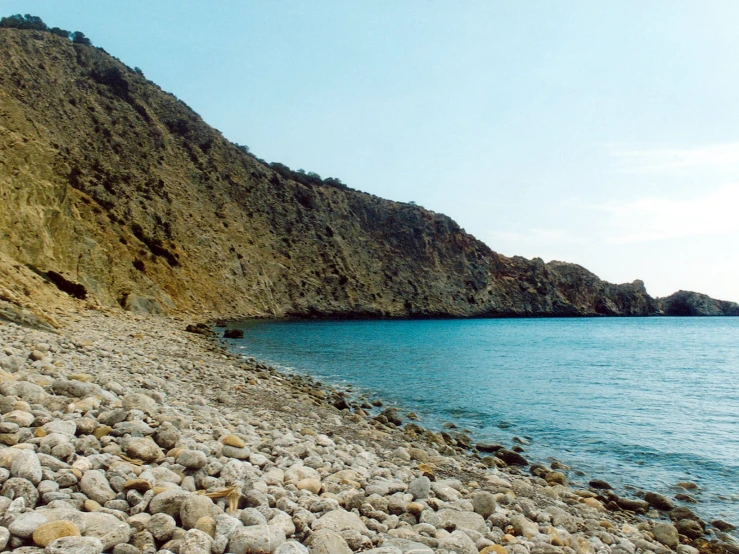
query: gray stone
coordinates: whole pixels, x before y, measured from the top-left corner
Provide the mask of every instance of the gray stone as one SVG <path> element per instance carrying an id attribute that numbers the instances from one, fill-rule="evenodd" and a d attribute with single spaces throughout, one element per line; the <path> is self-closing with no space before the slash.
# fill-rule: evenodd
<path id="1" fill-rule="evenodd" d="M 458 554 L 478 554 L 478 550 L 470 537 L 462 531 L 455 531 L 449 536 L 439 540 L 439 548 L 440 550 L 444 549 L 455 552 Z"/>
<path id="2" fill-rule="evenodd" d="M 186 468 L 195 470 L 203 468 L 207 463 L 207 457 L 203 451 L 184 449 L 177 457 L 176 462 Z"/>
<path id="3" fill-rule="evenodd" d="M 298 542 L 294 540 L 289 540 L 281 545 L 275 550 L 275 554 L 309 554 L 309 550 L 304 546 Z"/>
<path id="4" fill-rule="evenodd" d="M 282 530 L 268 525 L 256 525 L 237 529 L 233 534 L 228 545 L 229 551 L 235 554 L 255 554 L 259 552 L 268 553 L 272 553 L 282 544 L 287 540 Z"/>
<path id="5" fill-rule="evenodd" d="M 126 450 L 128 456 L 150 463 L 156 462 L 164 458 L 164 454 L 157 444 L 152 440 L 148 438 L 134 438 L 127 443 Z"/>
<path id="6" fill-rule="evenodd" d="M 3 418 L 5 422 L 16 424 L 20 427 L 28 427 L 34 422 L 35 418 L 32 413 L 20 410 L 15 410 L 4 414 Z"/>
<path id="7" fill-rule="evenodd" d="M 35 452 L 31 450 L 23 450 L 13 461 L 10 472 L 12 477 L 16 477 L 25 479 L 37 486 L 43 477 L 42 468 L 39 459 Z"/>
<path id="8" fill-rule="evenodd" d="M 209 535 L 202 531 L 197 529 L 189 529 L 184 535 L 179 550 L 179 554 L 211 554 L 211 548 L 213 540 Z"/>
<path id="9" fill-rule="evenodd" d="M 383 547 L 393 547 L 398 549 L 403 554 L 434 554 L 433 550 L 425 544 L 406 539 L 398 538 L 389 538 L 384 540 L 382 544 Z"/>
<path id="10" fill-rule="evenodd" d="M 339 508 L 328 512 L 319 518 L 313 523 L 312 527 L 315 532 L 324 529 L 328 529 L 343 535 L 344 531 L 355 531 L 361 534 L 368 534 L 368 529 L 359 517 L 355 514 Z"/>
<path id="11" fill-rule="evenodd" d="M 41 512 L 27 512 L 20 515 L 12 521 L 8 527 L 8 529 L 13 536 L 20 537 L 26 539 L 30 538 L 38 527 L 48 522 L 48 518 Z"/>
<path id="12" fill-rule="evenodd" d="M 84 536 L 82 537 L 64 537 L 57 539 L 45 548 L 45 554 L 101 554 L 103 551 L 103 544 L 98 538 Z"/>
<path id="13" fill-rule="evenodd" d="M 227 445 L 224 445 L 222 451 L 223 456 L 236 459 L 243 460 L 247 460 L 251 452 L 248 447 L 239 448 Z"/>
<path id="14" fill-rule="evenodd" d="M 89 498 L 101 504 L 105 503 L 116 498 L 117 494 L 112 489 L 104 472 L 99 470 L 89 470 L 84 473 L 79 483 L 80 490 Z"/>
<path id="15" fill-rule="evenodd" d="M 80 527 L 85 536 L 94 537 L 100 539 L 103 545 L 105 550 L 112 549 L 115 545 L 128 542 L 132 534 L 132 530 L 130 526 L 113 515 L 100 511 L 84 514 L 84 527 Z"/>
<path id="16" fill-rule="evenodd" d="M 122 398 L 122 406 L 124 410 L 140 410 L 150 415 L 155 414 L 158 410 L 158 404 L 154 399 L 144 394 L 136 393 L 129 393 Z"/>
<path id="17" fill-rule="evenodd" d="M 472 495 L 472 502 L 474 511 L 485 519 L 491 515 L 496 510 L 496 504 L 494 495 L 487 491 L 478 491 Z"/>
<path id="18" fill-rule="evenodd" d="M 267 524 L 267 519 L 260 511 L 255 508 L 247 508 L 242 511 L 240 515 L 240 519 L 244 526 L 265 525 Z"/>
<path id="19" fill-rule="evenodd" d="M 72 397 L 81 398 L 94 394 L 96 390 L 96 386 L 92 383 L 88 383 L 76 380 L 62 379 L 56 379 L 52 385 L 52 389 L 55 394 L 60 394 Z"/>
<path id="20" fill-rule="evenodd" d="M 516 534 L 524 537 L 530 539 L 538 535 L 539 531 L 538 525 L 528 519 L 524 515 L 518 514 L 511 517 L 510 522 L 516 533 Z"/>
<path id="21" fill-rule="evenodd" d="M 659 510 L 664 511 L 671 511 L 676 507 L 676 503 L 672 500 L 660 494 L 653 492 L 647 492 L 644 497 L 644 500 L 651 506 Z"/>
<path id="22" fill-rule="evenodd" d="M 192 495 L 190 493 L 180 489 L 174 489 L 165 491 L 155 496 L 151 501 L 149 505 L 149 512 L 153 514 L 161 513 L 165 513 L 174 517 L 179 516 L 181 507 L 185 499 Z"/>
<path id="23" fill-rule="evenodd" d="M 179 431 L 169 422 L 165 422 L 159 427 L 154 435 L 154 439 L 159 446 L 167 450 L 175 447 L 180 437 Z"/>
<path id="24" fill-rule="evenodd" d="M 461 493 L 457 490 L 448 484 L 444 482 L 435 482 L 431 484 L 431 489 L 440 500 L 447 502 L 452 502 L 457 500 L 461 498 Z"/>
<path id="25" fill-rule="evenodd" d="M 30 404 L 44 404 L 49 395 L 45 391 L 41 386 L 25 381 L 20 381 L 16 382 L 6 382 L 0 384 L 0 395 L 5 396 L 16 396 Z"/>
<path id="26" fill-rule="evenodd" d="M 12 477 L 3 484 L 0 494 L 11 499 L 23 498 L 25 502 L 26 506 L 33 508 L 38 504 L 39 494 L 35 486 L 27 479 Z"/>
<path id="27" fill-rule="evenodd" d="M 329 529 L 322 529 L 313 534 L 309 539 L 308 544 L 310 548 L 310 554 L 352 554 L 352 551 L 342 536 L 336 532 Z"/>
<path id="28" fill-rule="evenodd" d="M 141 554 L 141 550 L 135 546 L 131 544 L 118 544 L 112 549 L 112 554 Z"/>
<path id="29" fill-rule="evenodd" d="M 227 538 L 230 538 L 234 531 L 243 525 L 237 518 L 227 514 L 220 514 L 215 518 L 216 524 L 216 536 L 223 536 Z"/>
<path id="30" fill-rule="evenodd" d="M 113 426 L 125 420 L 128 414 L 127 410 L 119 409 L 120 408 L 106 411 L 100 413 L 97 417 L 98 422 L 103 425 Z"/>
<path id="31" fill-rule="evenodd" d="M 428 477 L 423 476 L 413 480 L 409 485 L 407 492 L 413 495 L 414 500 L 425 499 L 428 497 L 430 491 L 431 483 Z"/>
<path id="32" fill-rule="evenodd" d="M 188 529 L 194 528 L 198 520 L 202 517 L 214 517 L 215 506 L 209 497 L 202 495 L 191 495 L 183 500 L 180 510 L 180 518 L 183 528 Z"/>
<path id="33" fill-rule="evenodd" d="M 483 534 L 487 532 L 485 521 L 481 515 L 473 512 L 458 511 L 451 509 L 443 509 L 436 512 L 440 522 L 439 527 L 449 530 L 460 529 L 469 529 Z"/>
<path id="34" fill-rule="evenodd" d="M 677 528 L 671 524 L 663 522 L 658 522 L 654 524 L 652 532 L 656 540 L 662 544 L 670 548 L 676 548 L 679 543 L 679 536 Z"/>
<path id="35" fill-rule="evenodd" d="M 10 538 L 10 534 L 9 530 L 5 527 L 0 526 L 0 551 L 3 551 L 6 547 L 8 543 Z"/>
<path id="36" fill-rule="evenodd" d="M 165 542 L 171 538 L 174 532 L 177 527 L 175 519 L 171 515 L 164 513 L 158 513 L 153 515 L 146 524 L 146 528 L 154 537 L 158 541 Z"/>
<path id="37" fill-rule="evenodd" d="M 56 433 L 72 436 L 74 436 L 77 430 L 77 423 L 73 420 L 53 420 L 41 426 L 47 434 Z"/>

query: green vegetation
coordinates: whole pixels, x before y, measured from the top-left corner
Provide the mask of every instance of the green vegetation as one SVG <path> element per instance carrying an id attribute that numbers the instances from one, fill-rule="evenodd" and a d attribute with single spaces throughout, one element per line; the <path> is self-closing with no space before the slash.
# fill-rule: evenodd
<path id="1" fill-rule="evenodd" d="M 18 14 L 0 18 L 0 28 L 10 28 L 41 31 L 47 32 L 70 39 L 76 44 L 80 44 L 92 46 L 91 41 L 80 31 L 71 32 L 57 27 L 48 27 L 40 17 L 27 14 L 24 15 Z"/>
<path id="2" fill-rule="evenodd" d="M 296 181 L 307 186 L 331 186 L 343 190 L 351 190 L 348 186 L 343 183 L 340 179 L 332 177 L 322 179 L 320 175 L 314 172 L 307 172 L 303 169 L 293 170 L 284 164 L 277 162 L 273 162 L 267 165 L 284 178 Z"/>

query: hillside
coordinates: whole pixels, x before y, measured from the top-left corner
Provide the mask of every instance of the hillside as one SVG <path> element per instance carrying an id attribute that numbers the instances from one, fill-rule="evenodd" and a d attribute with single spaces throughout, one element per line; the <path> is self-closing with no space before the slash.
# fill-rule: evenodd
<path id="1" fill-rule="evenodd" d="M 13 297 L 18 305 L 50 307 L 69 294 L 96 304 L 146 313 L 186 311 L 210 316 L 357 317 L 648 315 L 661 312 L 660 303 L 647 294 L 642 282 L 610 285 L 578 265 L 501 256 L 467 233 L 450 218 L 418 207 L 327 184 L 298 182 L 285 177 L 229 141 L 175 97 L 99 49 L 46 32 L 0 28 L 0 285 L 0 299 Z"/>

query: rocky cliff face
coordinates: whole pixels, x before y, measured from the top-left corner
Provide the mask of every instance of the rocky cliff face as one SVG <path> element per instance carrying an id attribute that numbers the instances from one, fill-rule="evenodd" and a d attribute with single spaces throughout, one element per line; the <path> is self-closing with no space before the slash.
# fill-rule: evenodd
<path id="1" fill-rule="evenodd" d="M 503 257 L 464 231 L 448 217 L 411 205 L 384 200 L 364 193 L 323 185 L 308 186 L 283 177 L 224 138 L 183 103 L 99 49 L 39 31 L 0 29 L 0 252 L 24 277 L 20 280 L 7 271 L 1 276 L 8 292 L 21 295 L 22 283 L 38 278 L 86 301 L 143 312 L 191 311 L 224 316 L 336 316 L 343 317 L 648 315 L 660 310 L 640 281 L 620 285 L 608 284 L 578 265 Z"/>
<path id="2" fill-rule="evenodd" d="M 664 315 L 675 316 L 739 316 L 739 304 L 732 302 L 716 300 L 704 294 L 688 291 L 681 290 L 667 297 L 658 299 L 658 305 L 660 310 Z"/>

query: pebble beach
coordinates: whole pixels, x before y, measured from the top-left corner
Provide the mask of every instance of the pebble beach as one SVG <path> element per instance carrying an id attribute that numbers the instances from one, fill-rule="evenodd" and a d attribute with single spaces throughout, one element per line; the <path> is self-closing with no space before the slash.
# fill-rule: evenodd
<path id="1" fill-rule="evenodd" d="M 22 553 L 121 554 L 244 554 L 248 553 L 379 554 L 603 554 L 739 552 L 728 522 L 705 522 L 691 510 L 653 492 L 628 498 L 610 490 L 608 483 L 592 479 L 588 488 L 570 487 L 564 465 L 525 459 L 521 448 L 472 444 L 462 431 L 435 432 L 392 408 L 376 415 L 352 405 L 340 392 L 301 377 L 281 374 L 264 364 L 230 355 L 208 332 L 208 327 L 181 319 L 81 308 L 75 313 L 59 314 L 59 330 L 43 331 L 0 321 L 0 550 Z M 683 483 L 687 496 L 693 484 Z"/>

